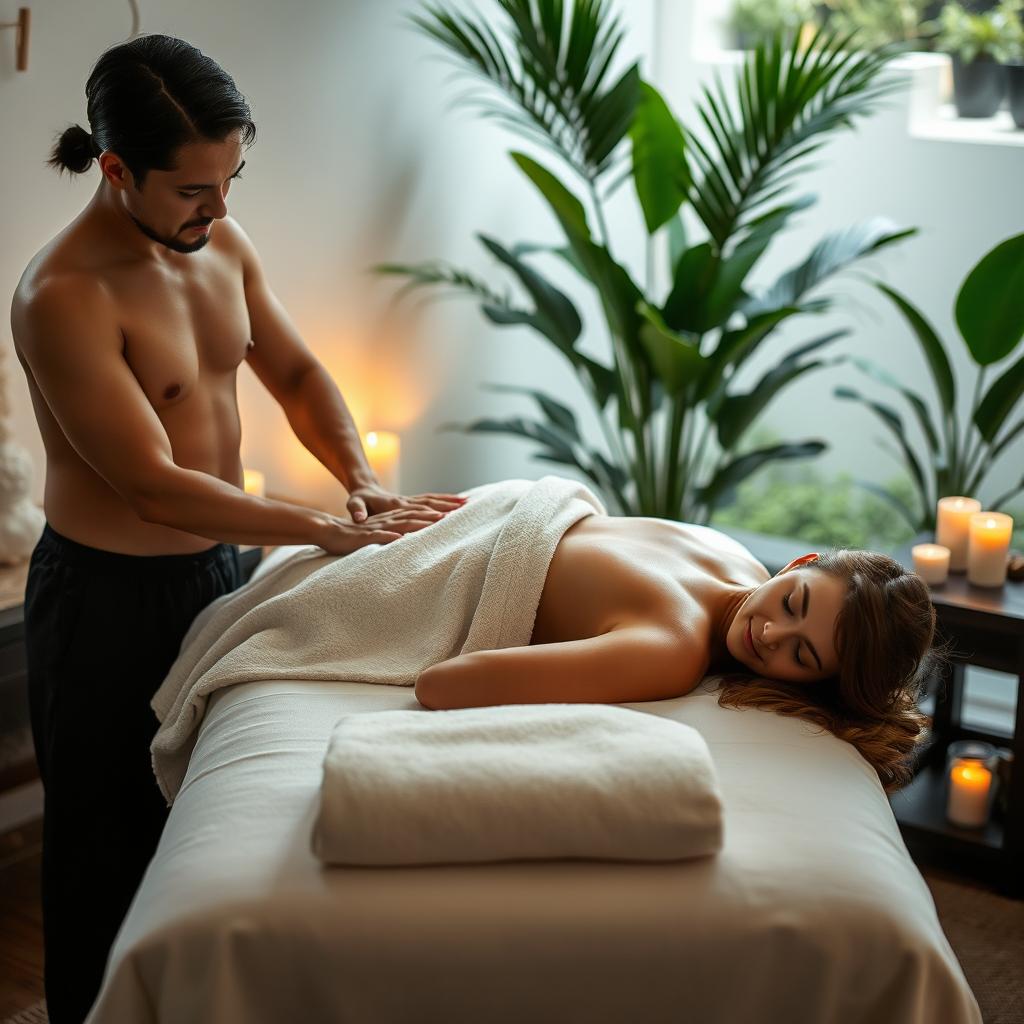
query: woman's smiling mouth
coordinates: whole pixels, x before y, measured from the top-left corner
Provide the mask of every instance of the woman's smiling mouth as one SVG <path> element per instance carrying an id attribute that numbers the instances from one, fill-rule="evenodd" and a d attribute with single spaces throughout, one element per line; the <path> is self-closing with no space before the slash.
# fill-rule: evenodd
<path id="1" fill-rule="evenodd" d="M 763 659 L 758 652 L 754 643 L 752 635 L 752 618 L 749 618 L 745 630 L 744 639 L 754 656 L 763 661 Z"/>

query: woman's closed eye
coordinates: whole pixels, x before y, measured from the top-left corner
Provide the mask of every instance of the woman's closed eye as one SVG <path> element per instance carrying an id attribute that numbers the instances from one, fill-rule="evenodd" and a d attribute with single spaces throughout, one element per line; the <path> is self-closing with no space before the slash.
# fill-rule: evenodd
<path id="1" fill-rule="evenodd" d="M 794 616 L 789 600 L 789 595 L 787 594 L 783 596 L 782 603 L 783 607 L 787 614 Z M 797 665 L 802 668 L 806 667 L 800 659 L 799 654 L 800 647 L 799 641 L 794 649 L 794 659 Z"/>

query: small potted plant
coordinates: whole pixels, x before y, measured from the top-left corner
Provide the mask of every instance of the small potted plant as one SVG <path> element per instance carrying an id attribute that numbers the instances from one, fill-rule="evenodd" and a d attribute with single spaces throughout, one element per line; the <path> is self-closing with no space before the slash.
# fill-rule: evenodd
<path id="1" fill-rule="evenodd" d="M 1003 62 L 1011 60 L 1013 49 L 1014 25 L 1018 23 L 1014 15 L 1015 0 L 1005 0 L 995 8 L 984 13 L 971 13 L 954 0 L 943 8 L 937 21 L 938 36 L 937 43 L 939 49 L 952 55 L 955 102 L 959 117 L 990 117 L 996 113 L 1004 97 L 1006 72 Z"/>
<path id="2" fill-rule="evenodd" d="M 1023 0 L 1004 0 L 1003 7 L 1009 23 L 1008 28 L 1010 39 L 1009 47 L 1010 55 L 1005 64 L 1006 82 L 1010 112 L 1017 127 L 1024 128 L 1024 21 L 1022 17 Z"/>
<path id="3" fill-rule="evenodd" d="M 760 39 L 771 38 L 778 29 L 794 34 L 800 32 L 804 24 L 813 22 L 815 10 L 812 0 L 734 0 L 728 23 L 728 28 L 737 49 L 746 50 L 754 48 Z"/>

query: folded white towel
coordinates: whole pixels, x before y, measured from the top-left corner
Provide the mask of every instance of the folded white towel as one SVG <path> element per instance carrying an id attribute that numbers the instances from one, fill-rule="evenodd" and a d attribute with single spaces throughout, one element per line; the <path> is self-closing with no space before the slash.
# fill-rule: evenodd
<path id="1" fill-rule="evenodd" d="M 546 704 L 493 706 L 444 711 L 383 711 L 344 716 L 334 727 L 325 758 L 320 808 L 311 837 L 312 852 L 325 864 L 392 865 L 562 858 L 665 861 L 711 855 L 722 847 L 722 807 L 716 773 L 704 738 L 692 727 L 655 715 L 612 705 Z"/>

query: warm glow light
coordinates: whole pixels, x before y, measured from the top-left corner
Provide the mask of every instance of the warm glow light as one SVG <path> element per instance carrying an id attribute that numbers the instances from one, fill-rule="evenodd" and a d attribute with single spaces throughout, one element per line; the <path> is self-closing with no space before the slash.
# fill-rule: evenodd
<path id="1" fill-rule="evenodd" d="M 263 473 L 256 470 L 244 469 L 244 492 L 256 496 L 265 497 L 265 478 Z"/>
<path id="2" fill-rule="evenodd" d="M 950 571 L 963 572 L 967 567 L 967 555 L 969 522 L 971 515 L 981 512 L 981 503 L 976 499 L 960 496 L 941 497 L 937 505 L 936 543 L 950 549 Z"/>
<path id="3" fill-rule="evenodd" d="M 989 795 L 992 781 L 992 772 L 978 760 L 954 760 L 950 770 L 947 815 L 950 821 L 963 827 L 981 827 L 987 823 Z"/>
<path id="4" fill-rule="evenodd" d="M 399 493 L 399 474 L 400 440 L 397 434 L 389 431 L 370 431 L 363 438 L 364 448 L 369 465 L 374 472 L 382 487 L 394 493 Z"/>
<path id="5" fill-rule="evenodd" d="M 944 546 L 935 544 L 922 544 L 913 546 L 912 551 L 914 570 L 925 582 L 934 585 L 940 585 L 946 581 L 949 569 L 950 557 L 950 549 Z"/>
<path id="6" fill-rule="evenodd" d="M 969 526 L 968 561 L 968 580 L 972 585 L 986 587 L 1002 586 L 1006 579 L 1009 548 L 1014 520 L 1008 515 L 990 512 L 971 515 Z"/>

